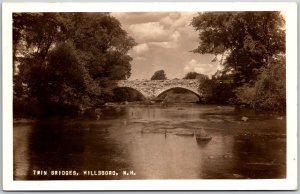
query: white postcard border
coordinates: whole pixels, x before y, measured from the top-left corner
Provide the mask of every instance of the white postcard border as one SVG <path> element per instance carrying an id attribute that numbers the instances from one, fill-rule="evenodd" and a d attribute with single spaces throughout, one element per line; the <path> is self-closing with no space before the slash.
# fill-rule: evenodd
<path id="1" fill-rule="evenodd" d="M 156 2 L 142 3 L 132 2 L 130 3 L 118 2 L 112 3 L 3 3 L 2 20 L 3 63 L 3 99 L 3 158 L 3 189 L 6 190 L 292 190 L 297 188 L 297 83 L 297 4 L 293 2 L 283 3 L 271 2 L 239 3 L 235 2 L 231 3 L 224 3 L 220 2 L 210 3 L 181 2 L 169 3 L 162 3 Z M 245 180 L 140 180 L 120 180 L 74 181 L 13 181 L 13 142 L 12 85 L 12 12 L 75 12 L 77 11 L 92 12 L 128 12 L 181 11 L 181 12 L 188 11 L 281 11 L 285 12 L 286 20 L 286 45 L 287 79 L 287 179 L 267 179 Z"/>

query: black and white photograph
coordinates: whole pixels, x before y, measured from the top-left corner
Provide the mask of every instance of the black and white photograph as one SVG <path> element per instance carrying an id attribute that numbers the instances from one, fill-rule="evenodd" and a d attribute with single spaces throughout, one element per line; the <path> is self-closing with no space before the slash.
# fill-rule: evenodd
<path id="1" fill-rule="evenodd" d="M 11 72 L 3 70 L 4 74 L 11 74 L 11 135 L 2 138 L 11 137 L 11 182 L 21 182 L 76 181 L 113 181 L 117 183 L 121 181 L 150 180 L 162 181 L 197 180 L 233 181 L 246 180 L 289 180 L 289 152 L 294 160 L 293 167 L 296 161 L 296 145 L 288 146 L 289 142 L 296 142 L 296 136 L 288 137 L 289 132 L 297 132 L 297 122 L 290 125 L 287 110 L 288 97 L 287 72 L 290 67 L 298 64 L 287 64 L 289 52 L 294 53 L 287 48 L 287 12 L 283 10 L 207 10 L 157 11 L 154 7 L 152 11 L 102 11 L 69 11 L 37 9 L 33 11 L 11 11 L 9 25 L 11 32 L 11 63 L 3 63 L 3 66 L 10 66 Z"/>

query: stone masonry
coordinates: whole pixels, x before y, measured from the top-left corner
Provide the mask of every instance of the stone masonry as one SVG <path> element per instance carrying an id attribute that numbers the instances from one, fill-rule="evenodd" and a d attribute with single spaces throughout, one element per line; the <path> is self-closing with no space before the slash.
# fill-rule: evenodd
<path id="1" fill-rule="evenodd" d="M 183 88 L 188 90 L 192 92 L 198 96 L 198 97 L 202 95 L 198 92 L 199 88 L 199 84 L 200 84 L 199 80 L 195 79 L 174 79 L 172 80 L 121 80 L 117 81 L 117 87 L 121 87 L 130 88 L 134 89 L 138 91 L 147 99 L 154 99 L 163 93 L 174 88 Z"/>

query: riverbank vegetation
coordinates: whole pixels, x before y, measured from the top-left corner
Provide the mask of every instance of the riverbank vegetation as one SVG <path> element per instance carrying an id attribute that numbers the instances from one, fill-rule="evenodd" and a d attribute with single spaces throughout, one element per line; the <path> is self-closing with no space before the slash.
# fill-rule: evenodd
<path id="1" fill-rule="evenodd" d="M 204 89 L 207 96 L 212 96 L 218 98 L 222 101 L 229 103 L 243 104 L 256 109 L 279 111 L 285 111 L 285 100 L 286 102 L 285 92 L 285 22 L 281 12 L 207 12 L 201 13 L 196 17 L 194 17 L 191 24 L 199 34 L 199 46 L 192 52 L 202 54 L 212 54 L 216 57 L 212 61 L 219 61 L 223 69 L 216 74 L 217 76 L 209 81 L 212 84 L 206 84 L 210 87 Z M 225 94 L 226 98 L 219 96 L 214 92 L 222 92 L 225 90 L 231 90 L 235 96 Z"/>
<path id="2" fill-rule="evenodd" d="M 13 13 L 13 47 L 14 93 L 14 112 L 19 113 L 24 109 L 32 109 L 29 114 L 26 110 L 24 114 L 44 116 L 55 115 L 75 115 L 79 113 L 86 107 L 94 107 L 102 104 L 112 98 L 111 80 L 127 79 L 131 73 L 131 58 L 127 53 L 136 43 L 121 27 L 120 22 L 108 13 Z"/>

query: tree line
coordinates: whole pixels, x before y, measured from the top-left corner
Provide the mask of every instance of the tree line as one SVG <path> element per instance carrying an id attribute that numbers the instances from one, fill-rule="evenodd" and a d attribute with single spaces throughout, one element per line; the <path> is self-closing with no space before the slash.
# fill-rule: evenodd
<path id="1" fill-rule="evenodd" d="M 124 95 L 128 97 L 141 98 L 131 92 L 112 90 L 112 80 L 126 79 L 130 77 L 132 59 L 127 52 L 137 43 L 123 30 L 119 21 L 108 13 L 13 13 L 13 61 L 14 115 L 25 111 L 27 115 L 77 115 L 86 107 L 97 107 L 108 101 L 120 101 Z M 205 75 L 193 72 L 187 74 L 184 79 L 198 79 L 202 82 L 199 89 L 203 96 L 202 101 L 206 103 L 224 103 L 243 104 L 258 109 L 284 111 L 286 99 L 285 88 L 285 21 L 281 13 L 272 11 L 273 12 L 208 12 L 200 13 L 192 19 L 191 24 L 199 35 L 199 46 L 192 51 L 197 54 L 211 54 L 215 56 L 213 61 L 218 61 L 223 68 L 215 73 L 211 78 Z M 158 70 L 151 78 L 152 80 L 167 79 L 164 70 Z"/>
<path id="2" fill-rule="evenodd" d="M 209 96 L 217 97 L 216 92 L 221 92 L 225 90 L 226 95 L 218 97 L 223 100 L 237 104 L 243 104 L 251 107 L 257 109 L 281 111 L 285 111 L 286 103 L 286 84 L 285 71 L 286 67 L 285 52 L 285 22 L 284 18 L 280 12 L 272 11 L 263 11 L 259 12 L 209 12 L 199 13 L 198 16 L 193 18 L 191 24 L 199 34 L 199 46 L 192 52 L 202 54 L 213 54 L 215 57 L 213 61 L 218 60 L 224 69 L 217 72 L 210 81 L 206 81 L 202 88 L 203 92 Z"/>
<path id="3" fill-rule="evenodd" d="M 136 44 L 133 38 L 129 36 L 126 31 L 122 29 L 119 21 L 108 13 L 13 13 L 13 51 L 14 89 L 14 112 L 31 111 L 27 114 L 37 115 L 78 114 L 84 107 L 97 106 L 112 98 L 112 92 L 109 80 L 127 79 L 131 73 L 131 64 L 132 58 L 128 55 L 128 51 Z"/>

